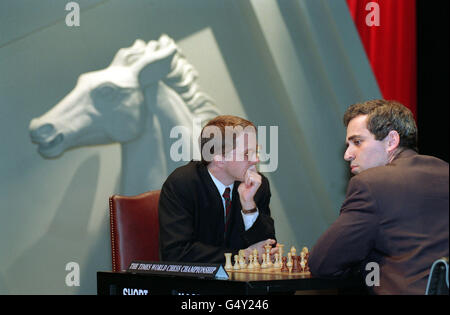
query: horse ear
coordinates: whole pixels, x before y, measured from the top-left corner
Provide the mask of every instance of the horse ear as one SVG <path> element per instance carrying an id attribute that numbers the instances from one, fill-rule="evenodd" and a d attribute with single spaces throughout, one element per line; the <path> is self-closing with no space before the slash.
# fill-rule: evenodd
<path id="1" fill-rule="evenodd" d="M 172 40 L 165 45 L 159 45 L 160 47 L 155 50 L 150 52 L 146 52 L 144 56 L 137 62 L 134 67 L 141 87 L 148 86 L 154 84 L 166 76 L 172 70 L 173 66 L 173 60 L 177 53 L 177 47 Z M 150 47 L 150 44 L 147 46 Z"/>

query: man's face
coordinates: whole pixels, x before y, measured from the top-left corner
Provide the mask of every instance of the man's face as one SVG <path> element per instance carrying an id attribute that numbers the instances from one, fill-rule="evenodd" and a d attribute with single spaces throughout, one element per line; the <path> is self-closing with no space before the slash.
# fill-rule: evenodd
<path id="1" fill-rule="evenodd" d="M 256 165 L 259 161 L 257 150 L 257 141 L 255 132 L 242 132 L 236 139 L 236 148 L 229 152 L 225 156 L 225 169 L 228 175 L 238 181 L 243 181 L 246 172 L 250 167 L 255 166 L 255 167 L 251 168 L 256 172 Z"/>
<path id="2" fill-rule="evenodd" d="M 386 165 L 389 160 L 387 148 L 386 138 L 380 141 L 376 140 L 374 135 L 367 129 L 367 115 L 360 115 L 350 121 L 347 127 L 346 143 L 348 147 L 344 155 L 344 159 L 350 162 L 350 166 L 352 174 L 358 174 L 363 171 L 374 167 Z"/>

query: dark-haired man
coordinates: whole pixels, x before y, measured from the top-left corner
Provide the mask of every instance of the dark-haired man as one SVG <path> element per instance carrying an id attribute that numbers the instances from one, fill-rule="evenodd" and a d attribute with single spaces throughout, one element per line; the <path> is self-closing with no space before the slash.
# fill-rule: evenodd
<path id="1" fill-rule="evenodd" d="M 200 143 L 202 161 L 192 161 L 174 171 L 167 179 L 162 188 L 159 203 L 160 243 L 161 258 L 166 261 L 176 261 L 221 263 L 225 261 L 224 253 L 237 254 L 240 249 L 245 249 L 247 257 L 256 248 L 261 255 L 264 251 L 264 245 L 275 243 L 274 221 L 271 217 L 269 205 L 271 195 L 268 179 L 255 170 L 258 163 L 256 129 L 253 123 L 240 117 L 225 115 L 214 118 L 202 129 Z"/>
<path id="2" fill-rule="evenodd" d="M 382 100 L 374 100 L 350 106 L 344 116 L 344 123 L 347 128 L 345 160 L 349 162 L 352 173 L 356 175 L 349 182 L 347 193 L 338 218 L 319 239 L 312 250 L 309 259 L 309 265 L 313 274 L 317 276 L 332 277 L 343 276 L 355 267 L 368 272 L 366 282 L 374 294 L 424 294 L 430 268 L 433 261 L 449 254 L 449 170 L 448 163 L 433 157 L 416 154 L 417 129 L 412 113 L 404 106 L 398 102 Z"/>

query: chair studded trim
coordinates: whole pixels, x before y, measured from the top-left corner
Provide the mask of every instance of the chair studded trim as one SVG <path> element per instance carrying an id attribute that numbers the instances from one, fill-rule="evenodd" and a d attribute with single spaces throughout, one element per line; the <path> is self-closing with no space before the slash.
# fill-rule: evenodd
<path id="1" fill-rule="evenodd" d="M 116 222 L 115 214 L 116 212 L 114 208 L 113 199 L 115 197 L 114 195 L 109 198 L 110 225 L 111 249 L 112 257 L 112 269 L 113 273 L 118 271 L 117 265 L 117 261 L 120 261 L 120 257 L 115 257 L 119 255 L 116 250 L 117 247 L 116 242 L 115 233 L 116 235 L 115 220 Z"/>

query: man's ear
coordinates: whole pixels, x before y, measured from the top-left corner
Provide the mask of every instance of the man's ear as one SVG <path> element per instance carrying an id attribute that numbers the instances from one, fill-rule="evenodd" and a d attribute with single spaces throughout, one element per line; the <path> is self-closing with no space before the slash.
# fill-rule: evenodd
<path id="1" fill-rule="evenodd" d="M 387 150 L 389 153 L 392 152 L 398 148 L 400 143 L 400 136 L 396 130 L 391 130 L 388 134 L 386 139 L 387 141 Z"/>

